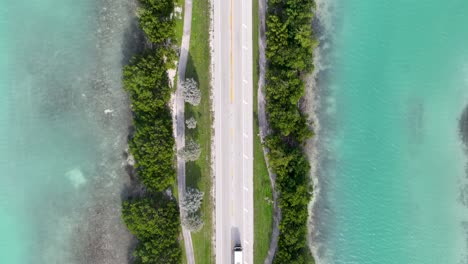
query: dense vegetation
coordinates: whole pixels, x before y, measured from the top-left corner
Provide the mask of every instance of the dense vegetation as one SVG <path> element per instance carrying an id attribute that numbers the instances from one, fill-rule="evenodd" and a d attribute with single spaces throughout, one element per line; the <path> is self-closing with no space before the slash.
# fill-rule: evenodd
<path id="1" fill-rule="evenodd" d="M 125 201 L 122 206 L 122 217 L 130 232 L 135 235 L 139 242 L 133 254 L 135 258 L 135 263 L 182 263 L 182 251 L 179 243 L 180 231 L 180 215 L 176 200 L 166 190 L 174 184 L 176 179 L 176 174 L 174 166 L 175 154 L 172 120 L 168 104 L 172 90 L 167 73 L 168 68 L 173 67 L 173 62 L 176 53 L 171 42 L 174 38 L 174 20 L 172 14 L 174 7 L 174 0 L 140 0 L 141 6 L 139 12 L 140 26 L 151 43 L 151 48 L 133 58 L 123 71 L 123 80 L 124 88 L 129 94 L 134 118 L 133 119 L 134 132 L 129 142 L 130 151 L 135 160 L 135 170 L 139 180 L 145 185 L 146 191 L 142 196 Z"/>
<path id="2" fill-rule="evenodd" d="M 166 71 L 166 67 L 161 56 L 157 50 L 154 50 L 145 55 L 134 57 L 129 65 L 124 68 L 124 88 L 129 93 L 134 114 L 134 125 L 135 129 L 134 134 L 129 143 L 131 152 L 136 160 L 135 167 L 137 169 L 139 178 L 146 186 L 150 191 L 163 191 L 173 184 L 175 180 L 174 157 L 174 141 L 172 129 L 172 119 L 167 104 L 170 98 L 171 89 Z"/>
<path id="3" fill-rule="evenodd" d="M 270 151 L 268 158 L 270 167 L 277 174 L 276 183 L 276 188 L 280 191 L 279 204 L 282 214 L 282 218 L 280 224 L 280 235 L 278 243 L 278 249 L 274 259 L 274 263 L 306 263 L 308 251 L 306 243 L 306 237 L 307 231 L 306 224 L 308 215 L 307 206 L 310 200 L 308 176 L 310 167 L 301 149 L 289 146 L 279 136 L 273 135 L 266 139 L 266 144 Z"/>
<path id="4" fill-rule="evenodd" d="M 134 263 L 180 263 L 182 256 L 178 241 L 180 230 L 179 212 L 177 202 L 173 199 L 161 195 L 156 198 L 140 198 L 124 202 L 122 212 L 124 221 L 131 233 L 135 235 L 139 242 L 134 252 L 134 256 L 138 259 Z"/>
<path id="5" fill-rule="evenodd" d="M 167 61 L 174 61 L 176 58 L 176 53 L 173 45 L 173 41 L 175 38 L 175 20 L 173 14 L 175 4 L 174 0 L 140 0 L 141 7 L 138 13 L 140 26 L 153 46 L 161 52 L 167 59 Z"/>
<path id="6" fill-rule="evenodd" d="M 313 0 L 269 0 L 266 25 L 267 29 L 266 36 L 267 44 L 266 50 L 267 66 L 265 90 L 266 96 L 266 110 L 270 126 L 273 131 L 267 138 L 265 142 L 270 151 L 268 158 L 272 171 L 277 174 L 276 187 L 280 193 L 279 204 L 282 211 L 278 249 L 275 256 L 274 263 L 300 264 L 309 262 L 311 258 L 306 243 L 308 212 L 307 208 L 311 195 L 311 186 L 308 179 L 310 166 L 306 158 L 302 147 L 306 139 L 313 135 L 307 125 L 307 117 L 300 111 L 300 101 L 304 93 L 304 85 L 303 78 L 305 74 L 310 73 L 313 69 L 312 51 L 318 42 L 313 38 L 312 23 L 314 4 Z"/>

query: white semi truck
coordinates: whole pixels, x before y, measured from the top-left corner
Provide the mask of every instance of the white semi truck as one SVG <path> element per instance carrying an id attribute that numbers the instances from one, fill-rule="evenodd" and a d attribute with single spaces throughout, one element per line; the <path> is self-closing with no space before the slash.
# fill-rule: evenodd
<path id="1" fill-rule="evenodd" d="M 243 256 L 242 247 L 240 245 L 236 245 L 234 248 L 234 264 L 243 264 Z"/>

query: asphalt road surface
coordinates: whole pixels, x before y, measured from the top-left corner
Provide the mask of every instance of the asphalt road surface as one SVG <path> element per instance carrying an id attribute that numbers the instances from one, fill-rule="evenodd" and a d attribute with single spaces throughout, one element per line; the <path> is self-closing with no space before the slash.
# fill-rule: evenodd
<path id="1" fill-rule="evenodd" d="M 233 247 L 239 243 L 243 248 L 243 264 L 253 264 L 253 150 L 252 119 L 253 115 L 252 54 L 252 0 L 214 0 L 214 96 L 215 118 L 215 166 L 216 188 L 216 263 L 221 264 L 233 263 Z"/>

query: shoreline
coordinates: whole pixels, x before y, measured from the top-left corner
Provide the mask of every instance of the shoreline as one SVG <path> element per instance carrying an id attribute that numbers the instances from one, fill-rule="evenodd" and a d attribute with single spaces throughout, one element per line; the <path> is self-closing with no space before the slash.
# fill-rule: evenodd
<path id="1" fill-rule="evenodd" d="M 81 250 L 72 252 L 74 259 L 91 263 L 128 263 L 131 258 L 131 250 L 135 247 L 136 241 L 121 221 L 121 201 L 134 191 L 134 182 L 131 177 L 128 159 L 128 148 L 127 139 L 130 127 L 132 126 L 128 95 L 123 91 L 120 79 L 115 80 L 114 74 L 121 75 L 121 63 L 126 63 L 130 59 L 130 55 L 142 49 L 141 33 L 135 25 L 137 21 L 135 15 L 136 4 L 133 0 L 123 5 L 107 2 L 98 5 L 100 16 L 97 21 L 96 38 L 99 50 L 97 61 L 100 70 L 95 73 L 93 89 L 98 86 L 97 100 L 93 100 L 91 109 L 103 109 L 98 112 L 89 112 L 89 116 L 93 116 L 104 125 L 99 128 L 103 135 L 107 135 L 102 147 L 103 152 L 96 167 L 96 177 L 87 184 L 92 183 L 89 193 L 90 198 L 86 203 L 87 207 L 81 214 L 82 221 L 72 232 L 72 245 Z M 110 147 L 115 150 L 109 153 L 104 151 Z M 114 42 L 115 37 L 120 41 Z M 112 132 L 107 131 L 112 127 Z"/>
<path id="2" fill-rule="evenodd" d="M 268 159 L 271 171 L 277 174 L 276 183 L 276 190 L 282 198 L 278 201 L 281 208 L 282 219 L 280 221 L 281 231 L 278 238 L 278 246 L 274 259 L 274 263 L 284 263 L 298 261 L 305 261 L 309 263 L 315 263 L 313 253 L 310 247 L 309 233 L 310 213 L 314 182 L 311 178 L 312 167 L 316 164 L 311 165 L 311 156 L 307 153 L 312 149 L 307 149 L 308 143 L 316 141 L 313 137 L 314 132 L 311 122 L 314 116 L 307 107 L 315 96 L 311 96 L 311 76 L 315 75 L 314 56 L 318 43 L 317 34 L 312 24 L 315 16 L 316 6 L 314 1 L 306 1 L 301 9 L 295 6 L 287 6 L 287 12 L 278 12 L 281 8 L 278 3 L 271 3 L 267 12 L 267 16 L 277 16 L 279 20 L 273 17 L 271 21 L 265 54 L 268 64 L 265 79 L 265 89 L 267 120 L 271 130 L 271 136 L 267 138 L 265 145 L 270 151 Z M 307 40 L 301 44 L 297 50 L 293 49 L 298 45 L 295 39 L 289 39 L 284 43 L 277 42 L 278 27 L 285 26 L 281 23 L 289 23 L 289 30 L 299 30 L 307 32 Z M 277 57 L 273 54 L 286 54 L 293 51 L 297 52 L 296 56 Z M 280 97 L 294 96 L 292 101 L 281 100 Z M 288 12 L 298 12 L 300 16 L 288 16 Z M 287 75 L 292 71 L 296 75 Z M 285 170 L 284 166 L 288 166 L 289 170 Z M 295 238 L 292 242 L 291 237 Z M 288 157 L 287 161 L 283 160 Z M 291 37 L 291 33 L 287 36 Z"/>
<path id="3" fill-rule="evenodd" d="M 323 32 L 316 31 L 320 40 L 320 46 L 315 49 L 314 60 L 315 69 L 313 76 L 308 76 L 310 85 L 306 86 L 306 97 L 308 100 L 307 110 L 310 115 L 309 118 L 314 121 L 314 127 L 315 137 L 308 141 L 306 147 L 307 153 L 311 166 L 311 175 L 314 185 L 314 190 L 313 197 L 310 204 L 310 214 L 308 226 L 308 237 L 309 247 L 312 251 L 317 264 L 330 263 L 331 255 L 335 249 L 333 244 L 329 244 L 326 240 L 333 235 L 335 227 L 334 209 L 330 207 L 330 197 L 331 193 L 328 193 L 332 184 L 336 184 L 333 175 L 333 171 L 326 171 L 333 165 L 332 154 L 329 149 L 330 131 L 333 132 L 335 124 L 334 113 L 329 114 L 328 111 L 333 110 L 333 102 L 328 101 L 335 95 L 332 87 L 326 86 L 330 79 L 328 66 L 332 56 L 329 47 L 332 36 L 336 25 L 332 25 L 332 16 L 328 7 L 335 3 L 327 3 L 323 0 L 317 0 L 317 11 L 315 20 L 323 27 Z M 464 145 L 466 155 L 468 156 L 468 107 L 466 103 L 456 117 L 457 132 L 459 133 L 459 139 Z M 343 240 L 347 237 L 341 237 Z"/>
<path id="4" fill-rule="evenodd" d="M 331 13 L 330 8 L 332 4 L 324 0 L 316 0 L 315 17 L 314 15 L 313 26 L 315 37 L 319 40 L 319 44 L 314 50 L 313 59 L 314 71 L 305 77 L 305 93 L 302 107 L 304 112 L 308 115 L 308 120 L 313 127 L 314 136 L 306 141 L 304 150 L 311 166 L 310 173 L 310 179 L 313 186 L 313 190 L 312 197 L 308 206 L 309 215 L 307 225 L 307 241 L 310 252 L 311 251 L 316 263 L 326 263 L 324 249 L 320 241 L 320 228 L 316 228 L 319 221 L 318 216 L 323 214 L 321 199 L 324 199 L 322 192 L 323 180 L 320 175 L 320 160 L 322 154 L 320 150 L 322 130 L 321 119 L 323 118 L 320 113 L 324 105 L 322 93 L 322 89 L 326 89 L 322 83 L 326 81 L 324 77 L 328 67 L 327 52 L 330 44 L 329 35 L 333 28 L 331 22 Z"/>
<path id="5" fill-rule="evenodd" d="M 42 241 L 34 250 L 38 252 L 31 263 L 47 263 L 54 262 L 71 263 L 128 263 L 130 258 L 129 248 L 133 247 L 135 241 L 121 221 L 121 201 L 130 192 L 131 180 L 127 173 L 125 152 L 131 119 L 127 94 L 122 90 L 121 77 L 121 64 L 129 60 L 129 54 L 139 49 L 138 34 L 134 28 L 134 1 L 121 1 L 96 3 L 92 5 L 92 9 L 97 15 L 91 23 L 93 27 L 87 32 L 94 47 L 79 55 L 83 58 L 90 58 L 92 68 L 81 64 L 82 73 L 73 72 L 79 81 L 73 84 L 73 96 L 68 98 L 52 87 L 49 92 L 49 104 L 60 110 L 58 103 L 63 102 L 71 106 L 73 115 L 80 114 L 84 126 L 67 133 L 61 132 L 54 136 L 77 137 L 82 145 L 72 149 L 60 150 L 65 160 L 69 154 L 79 157 L 72 165 L 66 165 L 64 174 L 70 185 L 61 186 L 55 190 L 49 190 L 34 202 L 38 202 L 45 197 L 40 213 L 35 213 L 35 220 L 38 231 L 34 230 Z M 88 141 L 97 143 L 88 147 L 90 155 L 80 154 Z M 54 116 L 61 118 L 67 113 L 57 112 Z M 60 102 L 55 102 L 59 95 L 63 97 Z M 48 178 L 49 183 L 61 182 Z M 68 193 L 64 197 L 60 197 L 66 189 Z M 44 74 L 56 75 L 45 70 Z"/>

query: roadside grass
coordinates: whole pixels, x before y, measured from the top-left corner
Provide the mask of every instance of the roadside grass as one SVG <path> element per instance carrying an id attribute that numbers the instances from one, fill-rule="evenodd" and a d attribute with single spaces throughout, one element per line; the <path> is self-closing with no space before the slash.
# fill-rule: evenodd
<path id="1" fill-rule="evenodd" d="M 175 23 L 176 21 L 175 28 L 175 37 L 177 45 L 179 48 L 181 45 L 183 31 L 184 15 L 185 9 L 184 4 L 185 0 L 175 0 L 175 3 L 176 7 L 180 7 L 182 8 L 182 12 L 180 15 L 180 17 L 176 18 Z M 179 243 L 182 250 L 182 263 L 187 263 L 187 260 L 185 248 L 183 236 L 181 231 Z M 174 197 L 178 200 L 178 188 L 177 181 L 174 182 L 172 189 Z M 176 72 L 176 75 L 174 81 L 174 86 L 177 82 L 178 75 Z M 177 166 L 176 160 L 175 162 L 175 166 Z M 174 89 L 176 88 L 175 86 Z"/>
<path id="2" fill-rule="evenodd" d="M 179 48 L 181 45 L 182 38 L 183 32 L 184 16 L 185 12 L 185 8 L 184 3 L 185 5 L 185 0 L 175 0 L 175 6 L 181 8 L 182 10 L 182 14 L 181 12 L 180 16 L 176 17 L 175 22 L 176 22 L 175 27 L 175 37 L 177 45 Z"/>
<path id="3" fill-rule="evenodd" d="M 186 253 L 185 249 L 184 240 L 182 232 L 180 232 L 180 236 L 179 245 L 181 247 L 182 253 L 182 263 L 187 263 Z M 171 187 L 174 196 L 176 200 L 179 200 L 178 195 L 178 188 L 177 181 L 174 181 L 176 182 L 172 185 L 172 189 Z"/>
<path id="4" fill-rule="evenodd" d="M 185 248 L 183 236 L 181 231 L 180 237 L 181 235 L 181 240 L 179 242 L 180 246 L 182 250 L 182 263 L 187 263 L 187 260 Z"/>
<path id="5" fill-rule="evenodd" d="M 271 238 L 273 221 L 272 188 L 264 156 L 261 142 L 259 134 L 257 94 L 258 92 L 259 66 L 258 40 L 259 34 L 259 5 L 258 0 L 253 0 L 253 26 L 253 38 L 253 109 L 254 121 L 253 128 L 254 138 L 253 142 L 254 160 L 254 210 L 254 264 L 263 264 L 267 255 Z"/>
<path id="6" fill-rule="evenodd" d="M 209 34 L 210 17 L 209 0 L 199 0 L 193 1 L 191 35 L 189 54 L 186 71 L 186 78 L 192 78 L 196 80 L 201 91 L 201 103 L 197 106 L 193 106 L 189 104 L 185 103 L 185 118 L 195 117 L 198 126 L 194 129 L 186 129 L 186 140 L 192 138 L 200 144 L 202 150 L 200 157 L 196 162 L 186 162 L 186 181 L 187 187 L 192 187 L 204 192 L 204 197 L 201 209 L 204 222 L 203 228 L 198 232 L 192 232 L 192 237 L 195 259 L 196 263 L 210 264 L 214 262 L 212 239 L 212 212 L 213 208 L 211 194 L 212 183 L 211 166 L 211 130 L 212 118 L 210 98 L 210 57 Z"/>

